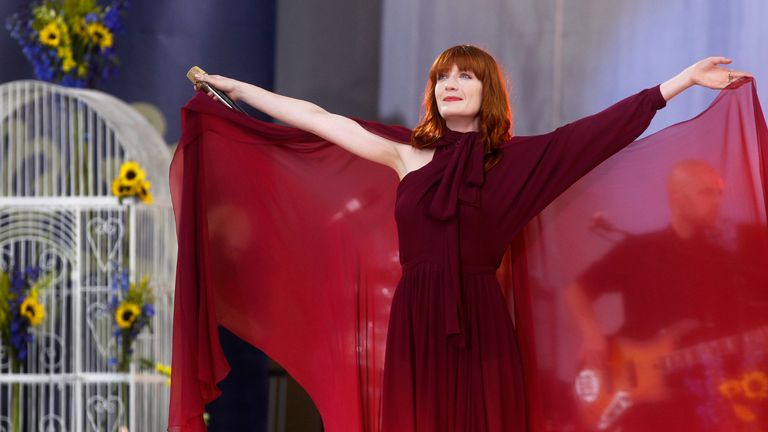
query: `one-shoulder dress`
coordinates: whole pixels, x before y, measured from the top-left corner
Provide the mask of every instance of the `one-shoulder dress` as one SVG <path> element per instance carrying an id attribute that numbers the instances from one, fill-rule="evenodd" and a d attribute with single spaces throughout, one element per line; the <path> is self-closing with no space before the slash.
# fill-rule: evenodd
<path id="1" fill-rule="evenodd" d="M 496 277 L 503 255 L 511 241 L 531 219 L 580 177 L 637 138 L 647 127 L 657 110 L 666 104 L 657 86 L 639 92 L 592 116 L 573 122 L 545 135 L 515 137 L 501 145 L 501 161 L 486 172 L 484 168 L 484 150 L 477 132 L 462 133 L 450 131 L 437 143 L 433 159 L 423 167 L 407 174 L 398 185 L 395 208 L 402 276 L 392 300 L 385 358 L 381 430 L 385 432 L 502 432 L 527 430 L 523 366 L 514 324 Z"/>

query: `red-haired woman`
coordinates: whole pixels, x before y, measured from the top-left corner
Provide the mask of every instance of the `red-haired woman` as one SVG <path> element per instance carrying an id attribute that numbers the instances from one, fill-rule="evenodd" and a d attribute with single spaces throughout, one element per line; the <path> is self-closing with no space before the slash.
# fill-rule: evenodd
<path id="1" fill-rule="evenodd" d="M 205 82 L 283 122 L 319 136 L 369 160 L 392 167 L 401 179 L 397 192 L 395 208 L 403 273 L 392 303 L 387 340 L 381 429 L 385 432 L 436 431 L 472 431 L 493 432 L 525 430 L 526 418 L 522 370 L 515 330 L 494 274 L 508 245 L 526 223 L 580 177 L 643 133 L 653 116 L 669 99 L 694 84 L 720 89 L 745 74 L 718 65 L 730 63 L 728 58 L 712 57 L 700 61 L 658 86 L 644 90 L 601 112 L 539 136 L 513 136 L 511 111 L 502 73 L 493 57 L 475 46 L 460 45 L 445 50 L 432 65 L 424 98 L 425 116 L 412 133 L 410 144 L 402 144 L 367 130 L 356 121 L 328 112 L 312 103 L 275 94 L 260 88 L 217 75 L 197 75 L 198 82 Z"/>

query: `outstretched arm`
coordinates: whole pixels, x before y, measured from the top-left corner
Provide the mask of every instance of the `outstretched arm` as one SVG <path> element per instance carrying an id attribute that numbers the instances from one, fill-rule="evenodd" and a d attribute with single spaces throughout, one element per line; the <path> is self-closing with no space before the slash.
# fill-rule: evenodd
<path id="1" fill-rule="evenodd" d="M 387 139 L 368 131 L 355 121 L 346 117 L 331 113 L 310 102 L 277 94 L 253 85 L 218 75 L 195 75 L 196 81 L 208 83 L 227 94 L 231 99 L 244 102 L 262 112 L 289 125 L 314 134 L 336 144 L 361 157 L 393 168 L 402 176 L 406 170 L 399 153 L 410 146 Z"/>
<path id="2" fill-rule="evenodd" d="M 742 77 L 751 77 L 751 74 L 741 71 L 736 71 L 718 65 L 725 64 L 730 64 L 732 60 L 725 57 L 716 56 L 704 59 L 690 66 L 674 77 L 663 83 L 660 87 L 663 98 L 668 101 L 681 92 L 694 85 L 700 85 L 704 87 L 715 89 L 720 89 L 724 88 L 732 82 Z"/>

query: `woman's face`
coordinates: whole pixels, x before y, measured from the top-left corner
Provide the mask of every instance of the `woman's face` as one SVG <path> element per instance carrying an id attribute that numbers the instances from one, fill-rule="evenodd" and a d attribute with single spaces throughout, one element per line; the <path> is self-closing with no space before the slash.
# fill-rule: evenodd
<path id="1" fill-rule="evenodd" d="M 452 130 L 461 132 L 474 131 L 478 130 L 479 121 L 477 117 L 480 110 L 482 99 L 482 82 L 470 71 L 462 71 L 454 64 L 450 71 L 439 73 L 437 79 L 434 91 L 439 113 L 446 122 L 446 126 Z"/>

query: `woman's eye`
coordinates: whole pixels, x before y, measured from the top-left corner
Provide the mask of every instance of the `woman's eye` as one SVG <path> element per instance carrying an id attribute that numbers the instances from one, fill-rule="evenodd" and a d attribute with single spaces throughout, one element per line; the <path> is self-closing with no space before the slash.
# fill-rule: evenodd
<path id="1" fill-rule="evenodd" d="M 445 74 L 438 74 L 437 76 L 437 80 L 442 80 L 446 78 L 448 76 Z"/>
<path id="2" fill-rule="evenodd" d="M 471 74 L 467 73 L 462 73 L 460 76 L 463 78 L 471 79 L 474 77 Z"/>

